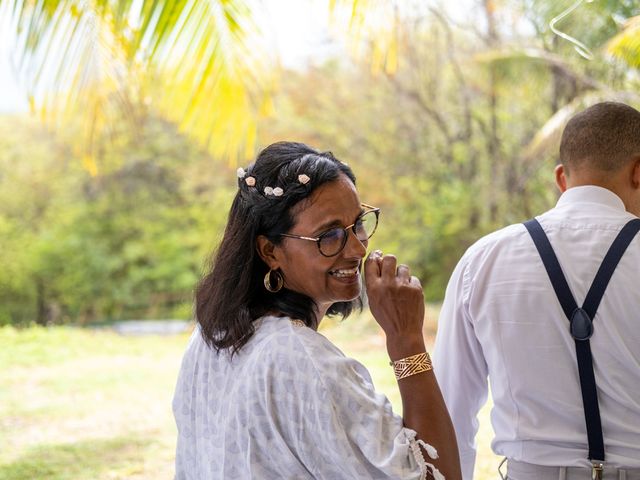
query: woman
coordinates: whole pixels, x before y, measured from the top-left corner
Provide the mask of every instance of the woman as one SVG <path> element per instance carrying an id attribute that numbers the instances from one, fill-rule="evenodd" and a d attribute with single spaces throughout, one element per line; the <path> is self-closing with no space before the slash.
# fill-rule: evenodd
<path id="1" fill-rule="evenodd" d="M 231 208 L 228 223 L 210 273 L 204 277 L 196 293 L 197 326 L 184 357 L 173 403 L 178 430 L 176 479 L 419 479 L 431 474 L 438 478 L 459 479 L 460 471 L 454 432 L 425 350 L 422 328 L 424 306 L 421 285 L 404 264 L 397 267 L 395 257 L 373 251 L 364 266 L 371 312 L 386 333 L 388 352 L 394 366 L 404 407 L 404 419 L 394 414 L 386 397 L 375 392 L 368 372 L 360 363 L 346 357 L 316 330 L 324 315 L 348 315 L 361 305 L 361 269 L 368 241 L 376 229 L 379 209 L 360 203 L 352 170 L 329 153 L 320 153 L 300 143 L 280 142 L 265 148 L 248 171 L 238 169 L 239 188 Z"/>

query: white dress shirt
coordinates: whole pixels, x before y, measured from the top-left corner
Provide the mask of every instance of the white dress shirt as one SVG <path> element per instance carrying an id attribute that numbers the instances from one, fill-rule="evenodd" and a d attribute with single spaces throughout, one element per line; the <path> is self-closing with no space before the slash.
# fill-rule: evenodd
<path id="1" fill-rule="evenodd" d="M 387 398 L 375 390 L 368 372 L 360 363 L 347 357 L 321 334 L 286 318 L 265 317 L 256 321 L 256 330 L 246 345 L 231 359 L 226 350 L 218 354 L 205 343 L 199 328 L 194 331 L 184 356 L 173 402 L 173 409 L 178 429 L 176 460 L 176 480 L 276 480 L 355 480 L 368 479 L 385 480 L 433 478 L 414 431 L 404 427 L 402 418 L 394 414 Z"/>
<path id="2" fill-rule="evenodd" d="M 477 413 L 487 398 L 488 376 L 494 404 L 490 417 L 496 435 L 491 445 L 496 454 L 527 463 L 551 466 L 587 466 L 587 438 L 574 344 L 569 332 L 569 323 L 558 301 L 540 257 L 529 234 L 522 224 L 515 224 L 486 236 L 469 248 L 458 264 L 449 282 L 440 316 L 434 355 L 434 369 L 455 426 L 465 480 L 472 479 L 475 460 L 475 436 L 478 428 Z M 623 467 L 640 467 L 640 232 L 628 248 L 612 277 L 595 317 L 591 347 L 601 415 L 607 465 Z M 635 216 L 626 211 L 620 198 L 607 189 L 594 186 L 569 188 L 560 198 L 555 208 L 537 217 L 552 245 L 577 303 L 581 305 L 606 252 L 622 227 Z"/>

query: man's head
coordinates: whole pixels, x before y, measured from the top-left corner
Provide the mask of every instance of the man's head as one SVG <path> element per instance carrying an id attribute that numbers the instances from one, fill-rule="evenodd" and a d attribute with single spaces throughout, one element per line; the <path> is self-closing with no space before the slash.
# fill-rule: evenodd
<path id="1" fill-rule="evenodd" d="M 594 105 L 574 116 L 567 124 L 563 132 L 560 147 L 560 164 L 556 170 L 556 176 L 561 190 L 578 185 L 598 185 L 612 190 L 622 198 L 629 211 L 632 205 L 627 204 L 627 200 L 633 201 L 629 196 L 635 190 L 639 190 L 637 195 L 640 199 L 640 112 L 626 104 L 614 102 L 603 102 Z M 640 200 L 633 200 L 635 207 L 640 207 Z"/>
<path id="2" fill-rule="evenodd" d="M 625 104 L 613 102 L 602 102 L 594 105 L 574 116 L 565 127 L 562 137 L 560 148 L 560 159 L 565 169 L 565 174 L 570 175 L 575 170 L 586 169 L 604 172 L 614 172 L 625 166 L 635 157 L 640 157 L 640 112 Z"/>

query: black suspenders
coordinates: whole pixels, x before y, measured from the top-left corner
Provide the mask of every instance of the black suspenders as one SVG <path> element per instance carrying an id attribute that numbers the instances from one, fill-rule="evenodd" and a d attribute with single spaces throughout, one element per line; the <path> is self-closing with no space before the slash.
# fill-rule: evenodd
<path id="1" fill-rule="evenodd" d="M 594 279 L 581 308 L 577 304 L 569 287 L 553 249 L 544 231 L 535 218 L 524 223 L 532 238 L 539 253 L 561 306 L 570 323 L 570 332 L 575 342 L 578 367 L 588 439 L 589 453 L 588 457 L 593 466 L 593 478 L 601 478 L 605 456 L 601 421 L 589 339 L 593 333 L 593 320 L 608 283 L 615 269 L 628 246 L 640 228 L 640 219 L 632 219 L 621 230 L 608 251 Z"/>

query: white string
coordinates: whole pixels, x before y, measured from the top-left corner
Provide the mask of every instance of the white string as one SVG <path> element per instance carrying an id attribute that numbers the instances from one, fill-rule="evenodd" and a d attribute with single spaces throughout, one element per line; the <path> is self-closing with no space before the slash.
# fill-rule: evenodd
<path id="1" fill-rule="evenodd" d="M 428 474 L 431 474 L 435 480 L 446 480 L 444 475 L 431 463 L 427 462 L 424 458 L 422 451 L 422 447 L 426 451 L 428 456 L 432 459 L 437 459 L 438 457 L 437 450 L 431 445 L 421 440 L 410 439 L 410 448 L 415 459 L 421 470 L 421 475 L 420 480 L 426 480 Z"/>
<path id="2" fill-rule="evenodd" d="M 583 57 L 588 60 L 592 60 L 594 56 L 590 49 L 586 45 L 575 38 L 555 28 L 555 25 L 561 20 L 567 16 L 577 8 L 584 2 L 589 3 L 593 2 L 593 0 L 577 0 L 575 3 L 550 21 L 549 26 L 553 33 L 574 44 L 574 49 Z"/>

